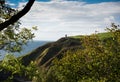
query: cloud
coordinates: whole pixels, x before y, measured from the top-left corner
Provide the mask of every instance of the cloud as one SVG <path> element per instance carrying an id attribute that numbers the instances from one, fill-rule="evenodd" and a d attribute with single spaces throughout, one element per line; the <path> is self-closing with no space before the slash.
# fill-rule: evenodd
<path id="1" fill-rule="evenodd" d="M 88 4 L 84 2 L 77 1 L 57 0 L 53 0 L 49 2 L 40 2 L 36 1 L 29 13 L 26 15 L 21 19 L 22 25 L 27 27 L 38 26 L 38 30 L 39 29 L 36 33 L 36 37 L 35 40 L 56 40 L 61 37 L 62 37 L 66 34 L 71 35 L 69 36 L 73 35 L 90 34 L 95 32 L 96 30 L 100 32 L 103 32 L 106 26 L 110 25 L 112 22 L 119 23 L 120 21 L 118 18 L 120 15 L 120 5 L 119 7 L 120 2 L 108 2 L 93 4 Z M 20 3 L 19 7 L 22 7 L 20 6 L 25 5 L 25 3 Z"/>
<path id="2" fill-rule="evenodd" d="M 15 7 L 17 5 L 14 3 L 10 3 L 12 2 L 8 1 L 5 3 L 10 5 L 8 6 Z"/>

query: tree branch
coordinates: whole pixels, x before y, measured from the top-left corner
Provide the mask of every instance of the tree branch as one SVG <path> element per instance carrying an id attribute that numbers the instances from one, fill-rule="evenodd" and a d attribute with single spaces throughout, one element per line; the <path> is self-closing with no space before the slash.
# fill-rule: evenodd
<path id="1" fill-rule="evenodd" d="M 23 16 L 30 10 L 32 6 L 35 1 L 36 0 L 29 0 L 29 1 L 24 8 L 24 9 L 21 10 L 21 11 L 14 15 L 8 20 L 0 24 L 0 31 L 1 31 L 6 28 L 11 24 L 15 23 L 17 21 Z"/>

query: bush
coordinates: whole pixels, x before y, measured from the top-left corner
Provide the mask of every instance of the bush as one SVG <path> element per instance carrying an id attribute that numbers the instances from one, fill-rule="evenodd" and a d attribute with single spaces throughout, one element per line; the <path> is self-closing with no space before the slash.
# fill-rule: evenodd
<path id="1" fill-rule="evenodd" d="M 6 56 L 2 61 L 0 64 L 0 77 L 4 77 L 2 78 L 0 78 L 1 81 L 6 80 L 4 81 L 10 82 L 14 80 L 14 79 L 18 79 L 19 81 L 19 79 L 26 80 L 31 80 L 34 78 L 32 77 L 37 77 L 38 75 L 38 70 L 36 65 L 35 62 L 31 61 L 31 63 L 27 66 L 22 65 L 22 64 L 21 60 L 17 58 L 13 55 L 11 54 L 10 54 L 6 55 Z"/>
<path id="2" fill-rule="evenodd" d="M 112 36 L 103 40 L 100 39 L 97 35 L 98 34 L 94 34 L 90 36 L 86 36 L 82 39 L 83 49 L 79 49 L 74 52 L 71 52 L 69 49 L 65 54 L 65 55 L 62 59 L 58 60 L 57 59 L 53 61 L 54 65 L 48 70 L 47 80 L 48 78 L 47 82 L 51 82 L 52 79 L 52 82 L 120 82 L 120 46 L 120 29 L 117 28 L 119 27 L 113 24 L 112 23 L 112 28 L 110 29 L 107 28 L 109 34 L 110 33 L 111 35 Z"/>

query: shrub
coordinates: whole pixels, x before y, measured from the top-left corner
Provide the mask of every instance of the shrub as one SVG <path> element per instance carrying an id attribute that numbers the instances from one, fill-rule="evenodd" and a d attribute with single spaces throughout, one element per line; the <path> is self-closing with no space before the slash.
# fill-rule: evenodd
<path id="1" fill-rule="evenodd" d="M 62 59 L 58 60 L 57 59 L 53 61 L 54 65 L 48 70 L 47 80 L 48 78 L 47 82 L 50 82 L 51 79 L 54 82 L 120 82 L 120 46 L 120 29 L 117 28 L 119 27 L 113 24 L 112 23 L 112 28 L 110 29 L 107 28 L 108 31 L 111 35 L 112 36 L 104 40 L 102 40 L 96 35 L 98 34 L 94 34 L 90 36 L 85 36 L 82 40 L 83 48 L 85 49 L 79 49 L 74 52 L 72 52 L 69 50 L 67 51 Z"/>

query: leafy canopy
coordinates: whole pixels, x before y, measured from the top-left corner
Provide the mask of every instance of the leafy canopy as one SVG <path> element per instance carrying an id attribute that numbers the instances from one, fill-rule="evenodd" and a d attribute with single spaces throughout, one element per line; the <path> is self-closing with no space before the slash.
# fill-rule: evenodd
<path id="1" fill-rule="evenodd" d="M 21 25 L 20 21 L 18 21 L 13 24 L 11 24 L 6 28 L 4 30 L 0 31 L 0 47 L 1 53 L 2 55 L 6 55 L 2 61 L 0 62 L 0 77 L 1 77 L 2 74 L 2 76 L 6 76 L 8 77 L 0 78 L 0 79 L 0 81 L 5 80 L 7 81 L 5 82 L 12 82 L 12 79 L 15 77 L 22 77 L 24 80 L 25 76 L 28 80 L 32 80 L 33 77 L 36 76 L 37 72 L 36 64 L 33 62 L 29 63 L 31 64 L 27 66 L 24 66 L 19 58 L 17 58 L 13 55 L 15 51 L 16 52 L 21 52 L 22 50 L 22 46 L 27 44 L 28 42 L 28 41 L 32 40 L 35 36 L 34 37 L 34 33 L 32 33 L 32 30 L 27 28 L 20 28 L 20 23 Z M 6 22 L 5 21 L 10 19 L 11 17 L 17 13 L 18 13 L 18 11 L 14 9 L 12 9 L 9 5 L 5 4 L 5 0 L 0 0 L 0 23 Z M 3 51 L 7 52 L 4 54 L 1 52 Z M 33 29 L 36 29 L 36 27 L 33 27 Z"/>
<path id="2" fill-rule="evenodd" d="M 32 30 L 27 28 L 20 28 L 20 23 L 21 25 L 20 21 L 19 21 L 15 22 L 16 23 L 10 25 L 5 29 L 1 31 L 0 32 L 0 50 L 4 50 L 8 52 L 20 52 L 22 49 L 22 45 L 28 44 L 26 43 L 33 38 L 34 38 L 34 33 L 32 33 Z M 0 5 L 0 17 L 1 15 L 0 19 L 0 23 L 1 23 L 9 19 L 19 11 L 16 10 L 9 7 L 11 6 L 4 4 L 6 3 L 2 3 L 2 1 L 5 1 L 3 0 L 1 1 L 0 2 L 1 2 Z"/>

